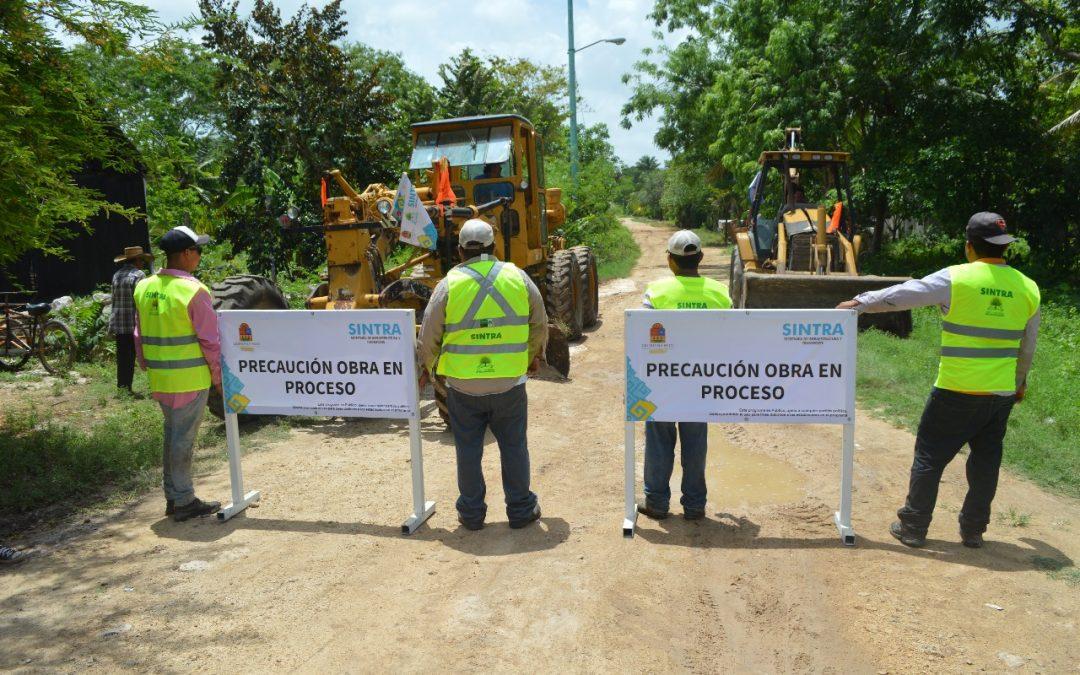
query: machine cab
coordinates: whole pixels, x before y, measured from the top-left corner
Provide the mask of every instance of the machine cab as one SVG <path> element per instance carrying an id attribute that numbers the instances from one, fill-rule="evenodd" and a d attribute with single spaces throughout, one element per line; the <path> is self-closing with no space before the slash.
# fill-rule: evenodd
<path id="1" fill-rule="evenodd" d="M 501 258 L 525 266 L 541 262 L 549 227 L 557 227 L 562 221 L 559 194 L 554 195 L 555 204 L 549 204 L 552 196 L 544 187 L 543 148 L 542 139 L 529 120 L 521 116 L 506 114 L 421 122 L 412 125 L 413 149 L 408 168 L 424 202 L 433 199 L 434 186 L 430 184 L 433 166 L 443 157 L 447 157 L 451 170 L 451 186 L 460 205 L 478 205 L 504 197 L 512 200 L 506 209 L 496 209 L 481 217 L 491 223 L 496 233 L 496 250 Z"/>

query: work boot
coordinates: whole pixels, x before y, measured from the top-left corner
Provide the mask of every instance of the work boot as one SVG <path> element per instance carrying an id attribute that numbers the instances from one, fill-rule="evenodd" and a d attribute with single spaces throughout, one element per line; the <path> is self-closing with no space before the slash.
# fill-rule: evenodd
<path id="1" fill-rule="evenodd" d="M 483 521 L 478 522 L 468 521 L 459 513 L 458 518 L 459 523 L 467 529 L 471 531 L 477 531 L 483 529 L 484 525 Z"/>
<path id="2" fill-rule="evenodd" d="M 966 532 L 961 529 L 960 532 L 960 536 L 963 546 L 970 548 L 982 548 L 984 544 L 984 541 L 982 533 L 970 532 Z"/>
<path id="3" fill-rule="evenodd" d="M 173 519 L 176 522 L 182 522 L 194 517 L 199 517 L 212 514 L 218 512 L 221 506 L 219 502 L 204 502 L 196 497 L 191 503 L 183 506 L 174 506 Z"/>
<path id="4" fill-rule="evenodd" d="M 512 529 L 521 529 L 533 522 L 537 521 L 541 516 L 541 510 L 538 503 L 534 508 L 533 512 L 527 517 L 523 519 L 509 522 L 509 527 Z"/>
<path id="5" fill-rule="evenodd" d="M 908 528 L 899 521 L 892 523 L 889 529 L 891 535 L 900 541 L 904 545 L 917 548 L 925 545 L 926 541 L 925 535 L 920 535 Z"/>
<path id="6" fill-rule="evenodd" d="M 683 516 L 685 520 L 693 521 L 705 519 L 705 510 L 688 509 L 684 509 Z"/>
<path id="7" fill-rule="evenodd" d="M 667 510 L 660 510 L 652 508 L 647 502 L 643 501 L 637 503 L 637 512 L 643 514 L 652 519 L 657 520 L 662 520 L 668 518 L 671 513 Z"/>

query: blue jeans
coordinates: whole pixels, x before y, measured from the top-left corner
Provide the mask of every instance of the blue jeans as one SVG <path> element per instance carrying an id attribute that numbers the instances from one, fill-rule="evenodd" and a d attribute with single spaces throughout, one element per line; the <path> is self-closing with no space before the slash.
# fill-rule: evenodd
<path id="1" fill-rule="evenodd" d="M 195 499 L 191 467 L 195 439 L 206 409 L 209 390 L 204 390 L 194 400 L 179 408 L 172 408 L 160 403 L 164 418 L 163 485 L 166 499 L 174 502 L 177 507 L 185 506 Z"/>
<path id="2" fill-rule="evenodd" d="M 483 443 L 486 431 L 489 427 L 499 446 L 502 478 L 508 519 L 513 523 L 530 517 L 537 505 L 537 497 L 530 489 L 530 467 L 527 443 L 527 398 L 525 384 L 520 384 L 503 393 L 483 396 L 470 396 L 448 387 L 448 411 L 456 449 L 459 496 L 456 507 L 463 520 L 472 523 L 482 523 L 486 515 L 486 486 L 482 470 Z"/>
<path id="3" fill-rule="evenodd" d="M 910 471 L 909 490 L 905 504 L 897 513 L 904 526 L 925 536 L 931 521 L 943 471 L 966 443 L 970 449 L 966 465 L 968 490 L 959 515 L 960 528 L 967 533 L 984 533 L 990 520 L 990 507 L 996 492 L 1008 419 L 1016 400 L 1015 396 L 975 395 L 934 388 L 926 404 L 917 432 L 914 460 Z"/>
<path id="4" fill-rule="evenodd" d="M 676 440 L 676 423 L 681 437 L 681 461 L 683 470 L 681 503 L 685 511 L 700 512 L 705 510 L 707 493 L 705 475 L 708 424 L 696 422 L 645 422 L 645 446 L 644 479 L 646 502 L 650 508 L 660 511 L 668 511 L 670 501 L 670 481 L 674 464 L 674 451 Z"/>

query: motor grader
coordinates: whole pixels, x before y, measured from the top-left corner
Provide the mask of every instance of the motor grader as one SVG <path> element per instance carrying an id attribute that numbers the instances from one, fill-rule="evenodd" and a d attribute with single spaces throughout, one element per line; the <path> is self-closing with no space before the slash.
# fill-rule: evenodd
<path id="1" fill-rule="evenodd" d="M 761 167 L 749 190 L 750 208 L 741 226 L 734 228 L 736 244 L 731 257 L 729 287 L 734 307 L 742 308 L 830 308 L 863 292 L 882 288 L 907 281 L 908 277 L 886 277 L 860 274 L 858 263 L 862 240 L 852 197 L 848 169 L 849 153 L 799 149 L 801 129 L 790 128 L 785 131 L 785 146 L 780 151 L 763 151 L 758 161 Z M 859 317 L 859 328 L 874 326 L 903 337 L 910 334 L 912 327 L 911 311 L 865 314 Z M 815 191 L 821 195 L 824 204 L 806 197 Z"/>
<path id="2" fill-rule="evenodd" d="M 580 338 L 583 328 L 593 326 L 598 318 L 598 282 L 595 258 L 588 246 L 566 247 L 564 239 L 551 233 L 566 220 L 559 188 L 545 188 L 542 137 L 523 116 L 504 114 L 422 122 L 411 125 L 413 149 L 408 168 L 412 182 L 438 233 L 434 250 L 408 246 L 408 259 L 391 267 L 387 261 L 399 245 L 400 228 L 393 216 L 394 188 L 374 183 L 358 193 L 338 170 L 328 171 L 323 184 L 323 224 L 295 230 L 322 232 L 327 248 L 327 275 L 306 300 L 308 309 L 413 308 L 419 324 L 434 287 L 456 263 L 459 227 L 469 218 L 482 218 L 491 224 L 495 233 L 495 255 L 525 270 L 541 290 L 550 320 L 546 361 L 565 377 L 570 371 L 568 340 Z M 259 276 L 228 279 L 214 289 L 220 308 L 275 307 L 281 295 Z M 448 175 L 454 201 L 437 205 L 436 196 L 442 174 Z M 440 413 L 447 420 L 444 383 L 437 377 L 434 386 Z"/>

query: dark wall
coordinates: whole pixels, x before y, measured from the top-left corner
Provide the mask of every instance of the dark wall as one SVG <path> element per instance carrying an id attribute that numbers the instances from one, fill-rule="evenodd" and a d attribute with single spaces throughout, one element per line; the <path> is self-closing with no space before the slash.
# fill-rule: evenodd
<path id="1" fill-rule="evenodd" d="M 99 284 L 109 284 L 117 266 L 113 261 L 127 246 L 140 246 L 150 252 L 148 227 L 144 217 L 130 223 L 126 218 L 102 212 L 90 220 L 91 233 L 75 225 L 69 226 L 76 234 L 62 243 L 69 253 L 67 260 L 45 255 L 38 251 L 27 253 L 15 264 L 0 271 L 0 292 L 22 288 L 34 291 L 33 300 L 50 301 L 63 295 L 86 294 L 93 291 Z M 106 200 L 146 212 L 143 175 L 139 173 L 120 174 L 112 170 L 88 170 L 74 177 L 76 184 L 101 192 Z"/>

